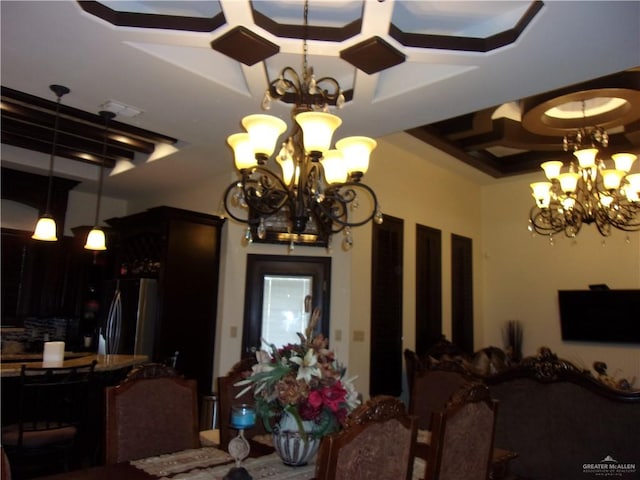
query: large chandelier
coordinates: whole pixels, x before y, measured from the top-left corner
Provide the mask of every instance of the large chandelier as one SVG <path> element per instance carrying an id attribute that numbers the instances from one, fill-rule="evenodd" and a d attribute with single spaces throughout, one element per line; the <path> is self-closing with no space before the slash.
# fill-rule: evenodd
<path id="1" fill-rule="evenodd" d="M 568 238 L 574 238 L 579 232 L 583 224 L 595 224 L 601 235 L 610 236 L 612 228 L 628 232 L 640 230 L 640 173 L 630 173 L 633 164 L 637 157 L 630 153 L 618 153 L 611 156 L 614 166 L 608 165 L 599 156 L 598 146 L 606 149 L 609 140 L 607 132 L 602 128 L 597 126 L 581 128 L 563 138 L 564 151 L 572 150 L 576 160 L 569 163 L 568 171 L 563 171 L 563 161 L 548 161 L 540 165 L 549 181 L 530 183 L 535 204 L 529 214 L 529 230 L 536 233 L 551 236 L 563 232 Z"/>
<path id="2" fill-rule="evenodd" d="M 286 242 L 292 247 L 297 243 L 323 244 L 329 248 L 332 234 L 344 232 L 343 247 L 348 250 L 353 244 L 351 228 L 363 225 L 373 219 L 380 224 L 383 218 L 374 190 L 360 181 L 368 168 L 370 153 L 376 146 L 375 139 L 359 136 L 343 138 L 331 148 L 333 134 L 342 122 L 340 118 L 328 112 L 330 104 L 339 109 L 345 104 L 344 95 L 337 80 L 331 77 L 316 78 L 307 61 L 308 1 L 304 4 L 303 68 L 300 76 L 291 66 L 284 67 L 277 78 L 268 85 L 262 104 L 262 109 L 269 110 L 274 99 L 293 103 L 291 115 L 292 125 L 275 159 L 281 170 L 281 175 L 266 167 L 275 150 L 278 138 L 287 128 L 286 122 L 276 117 L 264 114 L 255 114 L 244 117 L 241 123 L 247 132 L 232 134 L 227 141 L 234 151 L 235 165 L 242 178 L 225 189 L 224 206 L 231 219 L 248 224 L 243 239 L 250 243 L 255 238 Z"/>

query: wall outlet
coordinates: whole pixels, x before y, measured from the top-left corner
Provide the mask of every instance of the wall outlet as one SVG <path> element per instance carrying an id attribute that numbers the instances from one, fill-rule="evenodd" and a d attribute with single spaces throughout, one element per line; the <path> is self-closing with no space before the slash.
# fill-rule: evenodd
<path id="1" fill-rule="evenodd" d="M 353 341 L 356 342 L 364 342 L 365 336 L 365 335 L 364 331 L 357 330 L 359 331 L 353 331 Z"/>
<path id="2" fill-rule="evenodd" d="M 237 326 L 231 326 L 230 329 L 230 337 L 232 338 L 236 338 L 238 333 L 237 328 Z"/>
<path id="3" fill-rule="evenodd" d="M 334 339 L 337 341 L 341 341 L 342 339 L 342 333 L 341 329 L 336 329 L 334 335 Z"/>

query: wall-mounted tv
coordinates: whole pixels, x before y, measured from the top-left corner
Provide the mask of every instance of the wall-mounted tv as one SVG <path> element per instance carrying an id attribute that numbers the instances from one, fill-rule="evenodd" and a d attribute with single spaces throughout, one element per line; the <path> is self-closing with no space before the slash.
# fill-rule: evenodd
<path id="1" fill-rule="evenodd" d="M 595 289 L 593 290 L 559 290 L 558 295 L 562 336 L 562 340 L 573 341 L 581 341 L 605 343 L 640 343 L 640 290 L 613 290 Z"/>

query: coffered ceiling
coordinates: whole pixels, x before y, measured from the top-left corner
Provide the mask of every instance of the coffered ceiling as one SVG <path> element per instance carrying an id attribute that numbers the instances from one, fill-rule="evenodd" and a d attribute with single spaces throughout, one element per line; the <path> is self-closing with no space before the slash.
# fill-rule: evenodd
<path id="1" fill-rule="evenodd" d="M 582 109 L 610 131 L 612 149 L 639 150 L 640 2 L 593 2 L 337 0 L 309 1 L 308 59 L 317 76 L 334 76 L 346 92 L 347 105 L 337 112 L 344 121 L 335 137 L 360 134 L 376 137 L 404 131 L 453 155 L 450 162 L 465 162 L 486 175 L 487 180 L 533 171 L 545 157 L 562 155 L 561 139 L 566 131 L 584 125 Z M 185 187 L 211 175 L 233 175 L 233 161 L 225 137 L 240 130 L 240 118 L 259 111 L 266 85 L 287 65 L 302 69 L 303 1 L 266 0 L 79 2 L 73 1 L 1 1 L 2 166 L 46 173 L 55 97 L 48 85 L 63 84 L 72 91 L 62 99 L 61 133 L 55 168 L 59 175 L 83 181 L 79 188 L 94 188 L 103 128 L 98 112 L 104 108 L 119 110 L 111 129 L 106 166 L 123 157 L 133 161 L 135 168 L 106 179 L 106 194 L 127 197 L 168 188 Z M 280 104 L 269 112 L 289 122 L 290 105 Z M 548 115 L 551 106 L 563 113 Z"/>

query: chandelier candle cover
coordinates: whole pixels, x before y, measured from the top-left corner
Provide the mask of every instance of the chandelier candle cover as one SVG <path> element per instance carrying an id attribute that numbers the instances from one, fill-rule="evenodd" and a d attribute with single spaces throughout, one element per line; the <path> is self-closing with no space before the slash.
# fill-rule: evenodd
<path id="1" fill-rule="evenodd" d="M 281 170 L 281 176 L 265 166 L 276 149 L 278 137 L 287 129 L 287 124 L 279 118 L 264 114 L 255 114 L 244 117 L 241 122 L 246 131 L 229 136 L 227 141 L 234 151 L 235 165 L 241 176 L 241 180 L 230 185 L 224 193 L 224 208 L 231 218 L 248 225 L 244 238 L 249 244 L 256 236 L 262 240 L 267 238 L 269 225 L 278 223 L 284 216 L 287 232 L 280 232 L 276 240 L 289 242 L 292 249 L 294 243 L 317 242 L 329 245 L 332 234 L 344 231 L 343 247 L 348 250 L 352 245 L 351 227 L 361 226 L 373 219 L 380 224 L 383 218 L 374 191 L 360 181 L 368 169 L 370 154 L 376 146 L 375 140 L 360 136 L 348 137 L 336 142 L 335 149 L 331 149 L 333 133 L 343 123 L 339 117 L 328 112 L 330 104 L 339 109 L 345 104 L 344 95 L 337 80 L 330 77 L 316 78 L 311 67 L 307 65 L 307 40 L 305 35 L 303 46 L 303 67 L 301 76 L 289 66 L 282 69 L 278 78 L 269 83 L 261 107 L 268 111 L 273 99 L 293 103 L 291 128 L 275 159 Z M 308 25 L 308 1 L 303 9 L 305 32 Z"/>
<path id="2" fill-rule="evenodd" d="M 583 224 L 595 224 L 601 235 L 610 236 L 612 228 L 628 232 L 640 230 L 640 173 L 630 173 L 637 156 L 630 153 L 620 153 L 611 155 L 614 165 L 613 169 L 600 158 L 596 143 L 606 148 L 608 144 L 608 135 L 602 128 L 592 127 L 580 130 L 571 137 L 564 137 L 565 151 L 573 146 L 576 161 L 571 162 L 567 171 L 562 171 L 564 164 L 560 161 L 551 161 L 542 163 L 541 167 L 544 171 L 548 181 L 536 182 L 530 185 L 535 203 L 530 212 L 529 221 L 529 230 L 536 233 L 552 236 L 562 232 L 569 238 L 574 238 L 579 232 Z M 582 148 L 582 139 L 591 139 L 591 148 Z"/>

